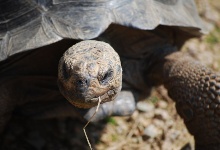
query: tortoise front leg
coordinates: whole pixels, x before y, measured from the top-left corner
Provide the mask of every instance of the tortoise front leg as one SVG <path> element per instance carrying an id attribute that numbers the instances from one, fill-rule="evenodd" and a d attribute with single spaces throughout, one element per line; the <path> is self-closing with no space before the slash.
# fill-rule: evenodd
<path id="1" fill-rule="evenodd" d="M 176 102 L 176 107 L 177 111 L 183 119 L 190 133 L 194 135 L 195 141 L 196 149 L 203 150 L 215 150 L 220 149 L 220 89 L 220 76 L 215 73 L 211 70 L 196 62 L 190 57 L 186 57 L 180 52 L 175 52 L 165 57 L 165 59 L 154 68 L 152 76 L 155 80 L 158 76 L 154 73 L 158 73 L 158 67 L 162 67 L 163 82 L 168 91 L 169 96 Z"/>

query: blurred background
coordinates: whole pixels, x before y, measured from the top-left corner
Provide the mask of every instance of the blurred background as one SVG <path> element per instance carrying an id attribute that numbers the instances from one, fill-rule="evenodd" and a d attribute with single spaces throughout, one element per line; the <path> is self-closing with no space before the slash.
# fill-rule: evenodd
<path id="1" fill-rule="evenodd" d="M 137 105 L 137 109 L 133 115 L 129 117 L 111 117 L 101 122 L 94 124 L 90 124 L 86 129 L 88 135 L 94 149 L 101 150 L 181 150 L 193 150 L 194 144 L 193 137 L 188 132 L 182 120 L 178 115 L 176 111 L 174 102 L 167 96 L 167 92 L 162 85 L 154 89 L 150 97 L 145 100 L 138 103 Z M 4 141 L 3 146 L 3 150 L 85 150 L 89 149 L 83 130 L 84 122 L 74 118 L 68 118 L 64 119 L 42 120 L 35 121 L 23 120 L 21 125 L 21 120 L 13 119 L 10 123 Z M 192 39 L 187 42 L 181 50 L 210 67 L 216 71 L 220 70 L 220 0 L 196 0 L 197 7 L 200 15 L 204 20 L 210 24 L 210 33 L 198 39 Z"/>

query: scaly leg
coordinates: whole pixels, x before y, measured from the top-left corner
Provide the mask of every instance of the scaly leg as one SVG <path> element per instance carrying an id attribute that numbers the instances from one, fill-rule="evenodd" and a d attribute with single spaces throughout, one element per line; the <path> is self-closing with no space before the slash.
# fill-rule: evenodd
<path id="1" fill-rule="evenodd" d="M 171 54 L 166 56 L 165 59 L 154 68 L 153 71 L 152 77 L 157 80 L 158 74 L 154 74 L 158 72 L 159 67 L 162 71 L 163 78 L 163 82 L 168 91 L 169 96 L 176 102 L 176 107 L 177 111 L 183 119 L 190 133 L 194 136 L 196 144 L 196 149 L 201 150 L 215 150 L 220 149 L 220 76 L 215 73 L 211 70 L 196 62 L 190 57 L 184 57 L 181 52 L 175 52 Z"/>

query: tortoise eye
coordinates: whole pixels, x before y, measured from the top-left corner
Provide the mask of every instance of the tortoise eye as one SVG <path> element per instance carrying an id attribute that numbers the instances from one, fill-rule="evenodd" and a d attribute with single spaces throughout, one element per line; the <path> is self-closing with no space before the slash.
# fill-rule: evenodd
<path id="1" fill-rule="evenodd" d="M 109 70 L 106 72 L 105 73 L 102 77 L 100 81 L 103 85 L 104 84 L 111 80 L 112 79 L 113 71 L 111 70 Z"/>

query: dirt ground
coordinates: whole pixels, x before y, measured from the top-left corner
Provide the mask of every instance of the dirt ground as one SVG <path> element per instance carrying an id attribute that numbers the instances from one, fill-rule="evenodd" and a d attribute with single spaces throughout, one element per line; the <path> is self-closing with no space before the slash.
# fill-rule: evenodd
<path id="1" fill-rule="evenodd" d="M 94 124 L 90 124 L 86 129 L 88 135 L 94 149 L 99 150 L 181 150 L 193 150 L 194 144 L 193 137 L 188 132 L 182 120 L 178 115 L 176 111 L 174 102 L 167 96 L 167 92 L 162 85 L 154 89 L 150 97 L 139 103 L 137 109 L 133 115 L 128 117 L 111 117 L 101 122 Z M 3 139 L 4 143 L 0 148 L 4 150 L 90 150 L 83 131 L 84 122 L 74 118 L 57 119 L 47 120 L 18 120 L 14 118 L 7 127 L 8 131 Z M 220 4 L 219 0 L 214 0 L 210 1 L 206 0 L 197 0 L 198 9 L 201 15 L 205 20 L 213 25 L 211 32 L 199 39 L 192 39 L 187 42 L 183 48 L 184 52 L 192 56 L 206 65 L 217 71 L 220 71 Z"/>

